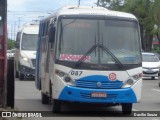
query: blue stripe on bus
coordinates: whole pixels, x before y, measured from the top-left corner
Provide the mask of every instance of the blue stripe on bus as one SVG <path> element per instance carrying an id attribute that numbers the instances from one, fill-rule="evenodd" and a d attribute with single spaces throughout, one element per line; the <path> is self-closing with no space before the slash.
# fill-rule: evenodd
<path id="1" fill-rule="evenodd" d="M 81 80 L 94 81 L 99 81 L 97 80 L 101 81 L 111 82 L 113 81 L 110 81 L 108 77 L 103 75 L 90 75 L 92 76 L 87 76 L 79 79 L 77 80 Z M 120 81 L 116 79 L 114 82 L 118 81 Z"/>
<path id="2" fill-rule="evenodd" d="M 78 102 L 95 103 L 136 103 L 137 101 L 137 100 L 136 96 L 134 92 L 131 88 L 115 89 L 96 89 L 80 88 L 72 86 L 66 86 L 62 91 L 58 99 L 61 100 L 73 102 Z M 92 92 L 97 92 L 97 93 L 99 92 L 104 93 L 104 91 L 107 95 L 107 97 L 103 98 L 95 98 L 91 96 Z"/>
<path id="3" fill-rule="evenodd" d="M 123 83 L 122 81 L 118 80 L 117 79 L 113 81 L 109 80 L 110 79 L 106 76 L 102 75 L 93 75 L 85 77 L 79 79 L 75 81 L 75 85 L 78 87 L 84 88 L 88 88 L 95 89 L 95 88 L 102 89 L 120 89 L 122 87 Z M 100 85 L 99 88 L 97 87 L 97 83 L 101 84 Z"/>

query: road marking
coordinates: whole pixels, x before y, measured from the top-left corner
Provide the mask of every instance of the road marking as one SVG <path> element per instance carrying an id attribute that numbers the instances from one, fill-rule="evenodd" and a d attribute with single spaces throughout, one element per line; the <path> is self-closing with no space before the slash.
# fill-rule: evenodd
<path id="1" fill-rule="evenodd" d="M 132 108 L 132 111 L 140 111 L 134 108 Z"/>
<path id="2" fill-rule="evenodd" d="M 38 100 L 38 98 L 25 98 L 19 97 L 15 97 L 15 99 L 20 100 Z"/>
<path id="3" fill-rule="evenodd" d="M 160 93 L 160 90 L 154 89 L 152 89 L 152 90 Z"/>

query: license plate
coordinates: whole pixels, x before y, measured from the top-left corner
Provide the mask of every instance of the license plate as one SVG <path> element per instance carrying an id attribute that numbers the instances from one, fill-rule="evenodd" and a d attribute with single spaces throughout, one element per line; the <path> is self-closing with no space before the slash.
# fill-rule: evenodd
<path id="1" fill-rule="evenodd" d="M 107 93 L 103 92 L 93 92 L 92 94 L 91 92 L 91 97 L 94 97 L 97 98 L 95 97 L 99 98 L 103 98 L 107 97 Z"/>
<path id="2" fill-rule="evenodd" d="M 146 72 L 151 73 L 155 72 L 151 69 L 150 69 Z"/>

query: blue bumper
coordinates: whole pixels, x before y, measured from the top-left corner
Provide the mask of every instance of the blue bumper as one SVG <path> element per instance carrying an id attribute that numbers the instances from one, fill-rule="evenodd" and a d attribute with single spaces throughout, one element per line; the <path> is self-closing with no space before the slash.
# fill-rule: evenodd
<path id="1" fill-rule="evenodd" d="M 137 100 L 136 96 L 134 92 L 131 88 L 117 89 L 93 89 L 81 88 L 70 86 L 66 86 L 62 91 L 58 99 L 64 101 L 75 102 L 92 103 L 106 103 L 104 104 L 111 103 L 115 103 L 113 104 L 120 103 L 136 103 L 137 101 Z M 103 98 L 97 98 L 91 97 L 92 92 L 102 92 L 107 94 L 107 97 Z"/>

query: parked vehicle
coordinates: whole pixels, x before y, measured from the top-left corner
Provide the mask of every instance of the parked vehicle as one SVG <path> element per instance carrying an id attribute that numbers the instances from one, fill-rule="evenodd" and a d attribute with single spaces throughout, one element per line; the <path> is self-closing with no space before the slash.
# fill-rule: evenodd
<path id="1" fill-rule="evenodd" d="M 12 50 L 7 50 L 7 57 L 8 59 L 12 57 L 14 57 L 15 51 L 15 49 L 10 49 Z"/>
<path id="2" fill-rule="evenodd" d="M 157 56 L 160 60 L 160 53 L 155 53 L 153 54 L 157 55 Z"/>
<path id="3" fill-rule="evenodd" d="M 156 76 L 157 78 L 160 74 L 160 60 L 155 53 L 146 53 L 148 52 L 144 53 L 146 52 L 142 53 L 142 61 L 143 75 L 145 77 L 151 77 L 151 79 L 155 79 Z"/>
<path id="4" fill-rule="evenodd" d="M 39 24 L 35 23 L 28 23 L 30 24 L 25 24 L 22 28 L 17 34 L 16 42 L 15 59 L 16 76 L 17 78 L 18 76 L 20 80 L 23 80 L 25 76 L 30 77 L 34 77 L 35 75 L 35 66 L 36 54 L 36 50 L 37 42 L 38 38 Z"/>

